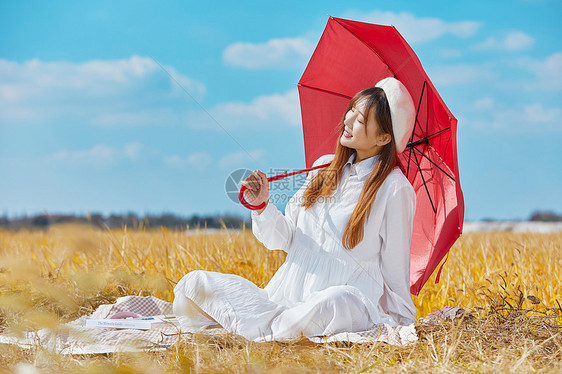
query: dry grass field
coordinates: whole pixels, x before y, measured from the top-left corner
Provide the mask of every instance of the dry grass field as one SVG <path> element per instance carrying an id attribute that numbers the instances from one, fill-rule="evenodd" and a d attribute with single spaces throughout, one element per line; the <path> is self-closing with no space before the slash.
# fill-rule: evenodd
<path id="1" fill-rule="evenodd" d="M 463 307 L 468 312 L 462 319 L 437 325 L 417 324 L 420 342 L 404 347 L 395 347 L 384 343 L 368 344 L 317 344 L 307 341 L 255 343 L 236 336 L 214 337 L 203 335 L 186 336 L 180 343 L 165 351 L 87 356 L 58 356 L 41 349 L 26 350 L 13 346 L 0 344 L 0 373 L 13 371 L 28 372 L 140 373 L 181 372 L 207 373 L 268 372 L 276 373 L 297 372 L 477 372 L 562 372 L 562 234 L 473 233 L 462 236 L 453 247 L 438 285 L 431 279 L 415 300 L 419 318 L 446 305 Z M 54 326 L 92 312 L 98 305 L 114 302 L 117 297 L 125 295 L 151 295 L 171 301 L 174 283 L 190 270 L 203 269 L 241 275 L 263 287 L 284 260 L 284 252 L 266 250 L 249 231 L 223 231 L 219 233 L 133 230 L 106 231 L 74 226 L 57 226 L 48 231 L 18 232 L 0 231 L 0 332 L 28 330 Z"/>

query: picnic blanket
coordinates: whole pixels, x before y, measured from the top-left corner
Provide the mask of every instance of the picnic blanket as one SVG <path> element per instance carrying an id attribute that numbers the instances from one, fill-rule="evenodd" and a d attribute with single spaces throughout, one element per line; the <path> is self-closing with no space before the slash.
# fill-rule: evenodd
<path id="1" fill-rule="evenodd" d="M 17 345 L 24 348 L 41 347 L 60 354 L 95 354 L 115 352 L 127 352 L 166 349 L 175 344 L 182 338 L 189 338 L 192 334 L 229 335 L 230 333 L 222 328 L 216 328 L 201 330 L 168 324 L 156 325 L 150 330 L 103 328 L 94 328 L 86 327 L 86 320 L 91 319 L 105 319 L 121 312 L 130 312 L 145 316 L 172 315 L 172 303 L 150 296 L 125 296 L 117 299 L 116 303 L 112 304 L 101 305 L 91 314 L 60 326 L 56 329 L 42 329 L 37 331 L 27 332 L 22 336 L 8 335 L 0 335 L 0 343 Z M 394 327 L 386 324 L 375 325 L 371 330 L 356 332 L 345 332 L 327 336 L 306 337 L 313 342 L 320 343 L 341 341 L 357 343 L 382 342 L 400 346 L 415 343 L 418 339 L 414 324 Z M 445 307 L 429 315 L 422 321 L 437 322 L 441 320 L 454 318 L 462 309 L 454 307 Z"/>

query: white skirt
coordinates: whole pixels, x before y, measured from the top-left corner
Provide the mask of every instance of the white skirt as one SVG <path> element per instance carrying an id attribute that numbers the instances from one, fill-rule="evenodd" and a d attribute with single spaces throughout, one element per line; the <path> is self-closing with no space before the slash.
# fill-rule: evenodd
<path id="1" fill-rule="evenodd" d="M 174 289 L 175 298 L 173 304 L 174 314 L 178 316 L 182 326 L 198 329 L 218 323 L 229 332 L 241 335 L 249 340 L 258 341 L 266 341 L 280 339 L 291 339 L 303 335 L 308 337 L 332 335 L 341 332 L 352 332 L 368 330 L 374 325 L 364 304 L 356 295 L 357 289 L 348 285 L 331 286 L 323 290 L 312 293 L 303 301 L 290 306 L 285 306 L 270 300 L 266 291 L 245 278 L 236 275 L 197 270 L 185 275 L 178 283 Z M 193 303 L 214 319 L 210 319 L 202 314 Z"/>

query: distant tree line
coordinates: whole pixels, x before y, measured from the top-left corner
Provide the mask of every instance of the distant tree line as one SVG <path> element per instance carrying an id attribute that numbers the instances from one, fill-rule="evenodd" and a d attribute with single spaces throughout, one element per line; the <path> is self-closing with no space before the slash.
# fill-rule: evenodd
<path id="1" fill-rule="evenodd" d="M 97 213 L 84 216 L 53 214 L 44 214 L 14 218 L 9 218 L 5 215 L 0 217 L 0 228 L 15 229 L 47 229 L 50 225 L 65 223 L 74 223 L 89 224 L 102 229 L 108 228 L 112 229 L 125 227 L 136 229 L 164 227 L 177 230 L 212 228 L 217 229 L 223 228 L 232 229 L 239 229 L 245 227 L 251 227 L 251 221 L 234 215 L 209 216 L 202 216 L 194 215 L 188 218 L 166 213 L 159 215 L 149 215 L 139 216 L 134 213 L 120 214 L 112 214 L 107 216 Z M 549 211 L 536 211 L 530 216 L 529 221 L 550 222 L 562 222 L 562 215 Z M 488 221 L 493 221 L 493 219 L 484 219 Z"/>
<path id="2" fill-rule="evenodd" d="M 527 220 L 533 222 L 562 222 L 562 214 L 558 214 L 552 211 L 534 211 L 531 215 Z M 484 222 L 507 221 L 505 220 L 500 220 L 493 218 L 484 218 L 480 220 Z"/>
<path id="3" fill-rule="evenodd" d="M 170 213 L 166 213 L 159 215 L 149 215 L 139 216 L 134 213 L 129 213 L 121 215 L 117 214 L 112 214 L 107 216 L 97 213 L 84 216 L 69 215 L 57 214 L 44 214 L 14 218 L 9 218 L 6 216 L 0 217 L 0 228 L 15 229 L 47 229 L 50 225 L 65 223 L 72 223 L 89 224 L 95 227 L 104 229 L 109 228 L 111 229 L 124 227 L 138 229 L 145 229 L 164 227 L 177 230 L 210 228 L 217 229 L 223 228 L 232 229 L 239 229 L 244 227 L 250 227 L 250 221 L 234 215 L 208 216 L 202 216 L 194 215 L 188 218 L 175 215 Z"/>
<path id="4" fill-rule="evenodd" d="M 551 211 L 537 211 L 533 213 L 529 219 L 531 221 L 553 222 L 562 222 L 562 214 L 557 214 Z"/>

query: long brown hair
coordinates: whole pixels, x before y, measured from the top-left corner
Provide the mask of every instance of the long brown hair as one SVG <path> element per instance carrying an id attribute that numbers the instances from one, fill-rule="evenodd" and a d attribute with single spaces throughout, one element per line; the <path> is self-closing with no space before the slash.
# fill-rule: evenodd
<path id="1" fill-rule="evenodd" d="M 363 187 L 359 199 L 344 231 L 342 242 L 343 246 L 349 250 L 361 242 L 364 236 L 364 226 L 369 217 L 372 204 L 381 185 L 386 178 L 395 167 L 402 167 L 397 156 L 392 124 L 390 109 L 384 90 L 378 87 L 370 87 L 356 94 L 349 103 L 346 113 L 353 108 L 359 100 L 366 100 L 364 122 L 369 124 L 369 118 L 373 113 L 383 134 L 391 134 L 392 140 L 383 147 L 378 160 Z M 311 208 L 319 198 L 328 198 L 333 194 L 341 178 L 343 168 L 348 160 L 355 150 L 341 145 L 340 140 L 345 128 L 345 112 L 339 124 L 339 135 L 335 150 L 335 156 L 330 165 L 320 170 L 305 191 L 302 205 L 307 209 Z"/>

